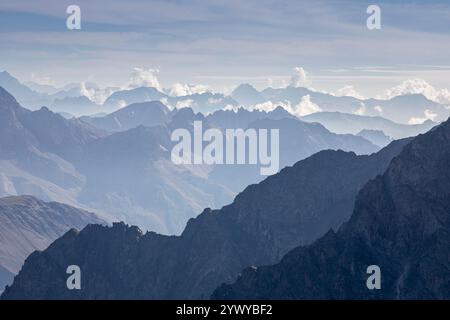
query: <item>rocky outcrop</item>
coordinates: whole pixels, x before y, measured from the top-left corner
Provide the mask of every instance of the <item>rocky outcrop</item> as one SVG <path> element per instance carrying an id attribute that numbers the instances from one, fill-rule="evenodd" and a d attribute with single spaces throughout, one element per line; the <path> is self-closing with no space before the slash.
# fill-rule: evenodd
<path id="1" fill-rule="evenodd" d="M 80 229 L 84 228 L 87 224 L 101 224 L 105 222 L 94 214 L 89 212 L 66 205 L 54 202 L 44 202 L 30 196 L 13 196 L 11 197 L 0 198 L 0 285 L 4 284 L 0 289 L 3 290 L 5 284 L 10 284 L 13 275 L 18 273 L 26 257 L 35 250 L 43 250 L 52 242 L 59 237 L 72 228 Z"/>

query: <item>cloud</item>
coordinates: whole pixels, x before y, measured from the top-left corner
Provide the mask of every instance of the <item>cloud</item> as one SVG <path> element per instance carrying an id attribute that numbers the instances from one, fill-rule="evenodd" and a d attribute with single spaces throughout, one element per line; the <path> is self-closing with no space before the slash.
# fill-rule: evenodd
<path id="1" fill-rule="evenodd" d="M 274 103 L 271 101 L 267 101 L 262 103 L 254 105 L 253 107 L 248 107 L 245 109 L 251 110 L 249 111 L 256 110 L 268 112 L 272 111 L 278 107 L 279 106 L 280 106 L 287 110 L 289 107 L 290 109 L 290 104 L 288 103 L 281 103 L 283 102 Z"/>
<path id="2" fill-rule="evenodd" d="M 95 103 L 98 104 L 103 104 L 106 100 L 114 91 L 113 89 L 109 88 L 101 89 L 93 87 L 88 87 L 85 82 L 81 82 L 80 85 L 80 95 L 85 96 L 90 100 Z"/>
<path id="3" fill-rule="evenodd" d="M 199 94 L 209 91 L 209 87 L 205 85 L 197 85 L 187 84 L 175 83 L 169 91 L 169 95 L 176 96 L 185 96 L 194 94 L 198 93 Z"/>
<path id="4" fill-rule="evenodd" d="M 158 79 L 156 75 L 160 71 L 156 69 L 144 69 L 136 67 L 135 67 L 132 72 L 130 76 L 130 81 L 128 86 L 129 88 L 146 87 L 152 87 L 161 90 L 161 87 Z"/>
<path id="5" fill-rule="evenodd" d="M 236 113 L 241 109 L 246 109 L 242 106 L 239 106 L 227 104 L 223 109 L 225 111 L 232 111 Z"/>
<path id="6" fill-rule="evenodd" d="M 364 103 L 360 103 L 360 108 L 355 111 L 354 114 L 359 115 L 365 115 L 366 113 L 366 107 Z"/>
<path id="7" fill-rule="evenodd" d="M 435 102 L 443 104 L 450 105 L 450 91 L 447 89 L 437 89 L 432 86 L 423 79 L 411 79 L 405 81 L 398 85 L 392 88 L 387 91 L 386 96 L 389 99 L 397 96 L 409 94 L 423 94 L 427 98 Z"/>
<path id="8" fill-rule="evenodd" d="M 293 107 L 292 113 L 297 116 L 305 116 L 314 113 L 322 111 L 322 109 L 317 105 L 312 102 L 309 95 L 305 95 L 307 96 L 303 96 L 301 101 L 300 102 L 300 103 Z"/>
<path id="9" fill-rule="evenodd" d="M 320 107 L 312 102 L 309 95 L 307 95 L 302 97 L 302 101 L 293 107 L 290 102 L 286 101 L 287 102 L 282 102 L 274 103 L 270 101 L 267 101 L 263 103 L 255 105 L 252 109 L 269 112 L 275 109 L 280 106 L 290 113 L 298 117 L 305 116 L 314 113 L 322 111 Z"/>
<path id="10" fill-rule="evenodd" d="M 116 105 L 119 109 L 124 107 L 127 106 L 127 102 L 124 100 L 121 100 L 117 101 Z"/>
<path id="11" fill-rule="evenodd" d="M 424 117 L 420 118 L 421 117 L 413 117 L 409 119 L 408 124 L 421 124 L 428 120 L 430 120 L 434 121 L 434 120 L 437 116 L 437 114 L 432 111 L 428 109 L 427 108 L 424 112 Z"/>
<path id="12" fill-rule="evenodd" d="M 309 86 L 311 82 L 308 78 L 307 72 L 301 67 L 294 67 L 294 72 L 290 79 L 289 84 L 290 86 L 297 87 L 305 87 Z"/>
<path id="13" fill-rule="evenodd" d="M 194 102 L 192 99 L 187 99 L 183 100 L 177 101 L 176 106 L 177 109 L 188 108 L 193 106 Z"/>
<path id="14" fill-rule="evenodd" d="M 374 107 L 374 110 L 378 112 L 380 115 L 383 114 L 383 108 L 380 106 L 378 105 Z"/>
<path id="15" fill-rule="evenodd" d="M 36 74 L 37 73 L 31 73 L 31 81 L 38 84 L 43 85 L 48 85 L 53 86 L 57 85 L 55 83 L 50 77 Z"/>
<path id="16" fill-rule="evenodd" d="M 335 95 L 340 97 L 344 96 L 353 97 L 362 100 L 365 98 L 359 93 L 355 90 L 354 86 L 350 85 L 348 85 L 341 88 L 338 90 L 337 91 Z"/>
<path id="17" fill-rule="evenodd" d="M 211 104 L 218 104 L 222 103 L 223 99 L 221 98 L 214 98 L 212 97 L 208 99 L 208 103 Z"/>

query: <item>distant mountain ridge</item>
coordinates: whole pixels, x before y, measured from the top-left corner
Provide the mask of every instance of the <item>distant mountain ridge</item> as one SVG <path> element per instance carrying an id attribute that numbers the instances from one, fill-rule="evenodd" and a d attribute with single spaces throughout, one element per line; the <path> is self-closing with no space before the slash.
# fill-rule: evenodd
<path id="1" fill-rule="evenodd" d="M 21 107 L 9 93 L 0 87 L 0 196 L 30 194 L 47 201 L 56 201 L 83 208 L 95 209 L 101 216 L 110 221 L 123 219 L 149 229 L 171 234 L 181 232 L 188 218 L 197 214 L 206 206 L 218 207 L 232 200 L 233 193 L 222 186 L 207 181 L 207 168 L 189 168 L 174 165 L 170 159 L 170 130 L 166 127 L 152 128 L 138 127 L 111 135 L 81 119 L 66 119 L 44 107 L 36 111 L 31 111 Z M 105 154 L 96 152 L 101 149 Z"/>
<path id="2" fill-rule="evenodd" d="M 356 135 L 362 137 L 376 145 L 380 147 L 383 147 L 389 144 L 393 140 L 392 138 L 385 135 L 383 131 L 379 130 L 373 130 L 363 129 Z"/>
<path id="3" fill-rule="evenodd" d="M 438 123 L 428 120 L 422 124 L 412 125 L 400 124 L 378 116 L 365 116 L 335 112 L 318 112 L 300 118 L 302 120 L 308 122 L 317 122 L 322 124 L 329 130 L 336 133 L 346 134 L 356 134 L 365 129 L 368 130 L 379 130 L 384 132 L 388 136 L 394 139 L 398 139 L 415 136 L 426 132 Z"/>
<path id="4" fill-rule="evenodd" d="M 241 84 L 229 95 L 207 91 L 180 96 L 171 95 L 170 90 L 161 90 L 151 87 L 141 87 L 124 89 L 109 87 L 101 90 L 94 84 L 87 82 L 80 84 L 70 84 L 54 92 L 55 87 L 30 84 L 36 91 L 32 90 L 5 71 L 0 73 L 0 86 L 13 93 L 20 103 L 30 109 L 38 109 L 42 106 L 48 106 L 55 112 L 72 114 L 76 116 L 82 116 L 114 112 L 127 105 L 152 101 L 160 101 L 172 108 L 190 107 L 197 112 L 201 112 L 206 115 L 222 109 L 233 109 L 243 106 L 251 110 L 258 105 L 263 108 L 263 104 L 299 106 L 306 97 L 324 112 L 335 112 L 376 117 L 383 117 L 392 121 L 403 124 L 415 123 L 431 119 L 437 122 L 442 122 L 450 116 L 450 107 L 427 99 L 423 94 L 410 94 L 398 96 L 386 100 L 378 99 L 360 99 L 348 96 L 338 96 L 301 87 L 267 88 L 261 91 L 256 89 L 250 84 Z M 353 132 L 339 132 L 329 129 L 337 133 L 351 133 L 355 134 L 363 129 L 382 129 L 365 127 Z M 396 139 L 405 137 L 385 133 Z"/>
<path id="5" fill-rule="evenodd" d="M 148 126 L 163 125 L 170 122 L 173 112 L 165 105 L 158 101 L 151 101 L 149 102 L 133 103 L 112 113 L 106 115 L 102 117 L 81 117 L 82 120 L 92 124 L 101 129 L 112 132 L 123 131 L 135 128 L 139 126 Z"/>

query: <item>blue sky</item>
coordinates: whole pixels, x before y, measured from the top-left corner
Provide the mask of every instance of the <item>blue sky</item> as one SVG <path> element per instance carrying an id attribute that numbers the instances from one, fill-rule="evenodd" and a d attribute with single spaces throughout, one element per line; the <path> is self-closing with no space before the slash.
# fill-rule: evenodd
<path id="1" fill-rule="evenodd" d="M 103 85 L 124 85 L 134 67 L 159 69 L 158 77 L 163 87 L 169 87 L 175 82 L 211 85 L 214 90 L 227 90 L 242 82 L 249 82 L 260 88 L 270 85 L 281 86 L 288 82 L 294 67 L 303 67 L 307 72 L 310 86 L 319 90 L 334 91 L 351 84 L 365 96 L 374 96 L 407 79 L 421 78 L 438 88 L 450 88 L 450 1 L 304 1 L 294 0 L 200 1 L 196 0 L 146 1 L 75 1 L 22 0 L 10 1 L 0 0 L 0 69 L 7 70 L 22 80 L 33 80 L 61 85 L 70 82 L 93 81 Z M 81 7 L 82 28 L 79 32 L 66 30 L 66 9 L 71 3 Z M 366 26 L 366 9 L 371 3 L 381 7 L 382 30 L 368 30 Z"/>

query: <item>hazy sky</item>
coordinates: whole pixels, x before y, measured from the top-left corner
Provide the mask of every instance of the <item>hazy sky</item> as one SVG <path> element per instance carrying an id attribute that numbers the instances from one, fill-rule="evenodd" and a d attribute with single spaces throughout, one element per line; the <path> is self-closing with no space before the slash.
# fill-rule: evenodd
<path id="1" fill-rule="evenodd" d="M 280 86 L 288 82 L 294 67 L 303 67 L 308 74 L 309 86 L 320 90 L 333 91 L 351 84 L 365 96 L 374 96 L 407 79 L 421 78 L 438 88 L 450 88 L 450 1 L 325 1 L 235 0 L 201 1 L 197 0 L 141 1 L 98 0 L 94 1 L 0 0 L 0 70 L 6 70 L 24 81 L 32 80 L 60 85 L 70 82 L 93 81 L 101 85 L 125 85 L 134 67 L 159 70 L 157 76 L 163 87 L 169 87 L 175 82 L 210 85 L 215 90 L 229 89 L 240 83 L 249 82 L 260 88 L 270 85 Z M 66 28 L 66 7 L 75 3 L 81 7 L 82 30 L 72 32 Z M 368 30 L 366 26 L 367 8 L 371 3 L 381 7 L 382 30 Z"/>

